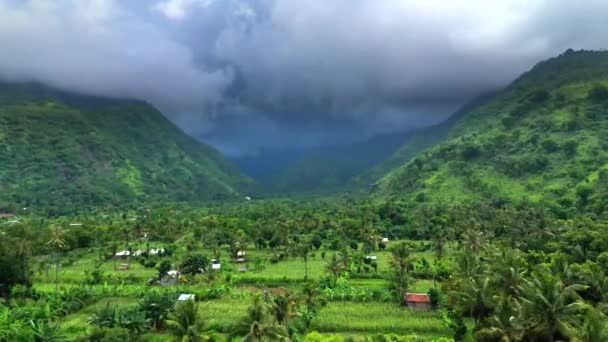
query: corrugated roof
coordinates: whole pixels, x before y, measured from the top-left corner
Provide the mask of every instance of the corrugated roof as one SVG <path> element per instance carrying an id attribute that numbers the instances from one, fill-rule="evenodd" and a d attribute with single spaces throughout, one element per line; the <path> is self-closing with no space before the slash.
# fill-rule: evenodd
<path id="1" fill-rule="evenodd" d="M 409 302 L 417 302 L 430 303 L 430 299 L 428 295 L 427 294 L 411 293 L 407 293 L 406 296 L 406 301 Z"/>

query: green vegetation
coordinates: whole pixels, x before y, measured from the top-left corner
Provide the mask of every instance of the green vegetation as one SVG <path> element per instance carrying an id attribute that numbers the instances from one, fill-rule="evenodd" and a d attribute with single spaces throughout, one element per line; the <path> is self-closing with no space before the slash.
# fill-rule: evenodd
<path id="1" fill-rule="evenodd" d="M 0 210 L 12 212 L 24 208 L 54 214 L 73 212 L 86 207 L 143 203 L 193 201 L 235 198 L 239 193 L 246 194 L 254 188 L 251 180 L 243 176 L 215 150 L 188 137 L 153 108 L 145 103 L 128 100 L 114 100 L 63 93 L 37 84 L 3 84 L 0 89 Z"/>
<path id="2" fill-rule="evenodd" d="M 0 274 L 4 304 L 0 306 L 0 340 L 26 339 L 43 333 L 57 340 L 108 341 L 114 339 L 142 341 L 167 340 L 282 340 L 425 341 L 439 340 L 522 341 L 586 340 L 607 334 L 605 316 L 607 267 L 608 227 L 603 221 L 581 215 L 571 220 L 559 219 L 546 210 L 529 207 L 512 208 L 487 205 L 411 208 L 407 202 L 393 200 L 368 202 L 321 200 L 317 201 L 258 201 L 203 208 L 184 206 L 99 214 L 95 212 L 49 219 L 31 215 L 3 220 L 1 228 L 0 260 L 20 266 L 3 268 Z M 428 312 L 407 307 L 404 298 L 410 292 L 429 293 Z M 180 294 L 194 294 L 196 302 L 176 302 Z M 216 261 L 222 263 L 219 271 L 209 266 Z M 180 275 L 172 279 L 170 270 L 177 270 Z"/>
<path id="3" fill-rule="evenodd" d="M 424 151 L 402 166 L 398 167 L 381 180 L 379 194 L 402 194 L 413 202 L 424 203 L 474 203 L 480 200 L 516 204 L 528 202 L 545 206 L 561 217 L 567 217 L 581 211 L 604 215 L 608 207 L 606 187 L 608 156 L 604 137 L 608 134 L 608 100 L 606 96 L 608 84 L 608 52 L 567 51 L 559 57 L 540 63 L 495 97 L 484 104 L 473 107 L 457 119 L 442 142 Z"/>
<path id="4" fill-rule="evenodd" d="M 283 199 L 169 204 L 165 201 L 191 201 L 198 188 L 187 182 L 226 163 L 203 158 L 205 147 L 184 138 L 173 126 L 162 126 L 175 133 L 163 152 L 148 150 L 154 135 L 143 134 L 134 123 L 123 136 L 117 126 L 111 132 L 121 144 L 132 140 L 131 146 L 108 150 L 112 143 L 97 146 L 85 138 L 55 139 L 62 148 L 31 155 L 52 173 L 51 160 L 73 163 L 61 179 L 37 170 L 25 170 L 23 179 L 12 181 L 9 195 L 5 195 L 6 207 L 36 204 L 50 211 L 21 210 L 17 216 L 0 218 L 0 341 L 408 341 L 497 341 L 604 341 L 608 339 L 608 210 L 608 158 L 603 134 L 608 132 L 608 52 L 568 52 L 557 58 L 540 64 L 493 99 L 466 110 L 437 130 L 432 139 L 443 140 L 382 179 L 377 197 L 369 199 L 335 198 Z M 0 103 L 14 103 L 0 107 L 0 120 L 44 122 L 47 117 L 71 115 L 69 126 L 82 125 L 102 136 L 115 121 L 96 118 L 99 114 L 118 115 L 111 106 L 143 110 L 143 104 L 68 96 L 42 88 L 44 101 L 32 100 L 33 90 L 7 87 Z M 14 157 L 1 172 L 24 165 L 20 155 L 37 139 L 51 145 L 54 137 L 34 134 L 15 123 L 0 135 L 3 151 Z M 100 154 L 113 156 L 106 179 L 80 162 L 80 154 L 69 154 L 90 143 Z M 81 178 L 90 181 L 86 187 L 102 198 L 64 197 Z M 38 203 L 23 200 L 36 188 L 48 190 L 51 183 L 68 192 L 42 194 Z M 145 205 L 84 208 L 123 197 Z M 393 160 L 403 158 L 428 143 L 412 136 L 412 146 L 400 150 Z M 171 193 L 154 182 L 170 175 L 182 182 Z M 209 189 L 222 189 L 220 198 L 236 196 L 238 186 L 222 182 Z M 230 179 L 245 185 L 250 181 L 225 170 L 213 180 Z M 63 205 L 68 198 L 78 208 L 62 215 L 50 200 Z M 23 116 L 1 115 L 10 109 Z M 140 120 L 163 120 L 141 114 Z M 39 172 L 49 183 L 32 177 Z M 27 146 L 6 142 L 16 138 Z M 150 153 L 145 164 L 140 151 Z M 158 160 L 154 153 L 168 153 Z"/>

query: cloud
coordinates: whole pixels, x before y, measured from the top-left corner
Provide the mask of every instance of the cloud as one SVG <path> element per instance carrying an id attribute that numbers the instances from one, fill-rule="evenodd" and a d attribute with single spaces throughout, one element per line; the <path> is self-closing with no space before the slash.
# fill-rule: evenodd
<path id="1" fill-rule="evenodd" d="M 401 0 L 372 1 L 364 0 L 303 1 L 297 0 L 191 0 L 128 1 L 94 0 L 18 1 L 0 0 L 0 39 L 3 49 L 0 59 L 0 78 L 31 78 L 76 91 L 103 95 L 136 97 L 151 102 L 188 132 L 233 153 L 276 145 L 310 145 L 361 139 L 376 133 L 426 125 L 441 120 L 463 103 L 482 92 L 503 86 L 540 60 L 551 57 L 571 47 L 593 49 L 606 47 L 608 2 L 597 0 L 580 1 L 522 0 L 483 1 Z"/>
<path id="2" fill-rule="evenodd" d="M 150 101 L 165 111 L 172 114 L 202 112 L 208 107 L 221 100 L 221 89 L 231 83 L 233 75 L 230 69 L 207 70 L 195 62 L 191 49 L 175 40 L 161 27 L 121 6 L 119 1 L 103 0 L 88 1 L 74 0 L 60 0 L 54 1 L 32 0 L 21 3 L 0 2 L 0 40 L 2 47 L 0 58 L 0 77 L 7 79 L 21 79 L 36 80 L 58 87 L 83 93 L 120 97 L 132 97 Z"/>
<path id="3" fill-rule="evenodd" d="M 185 18 L 192 9 L 198 6 L 203 7 L 209 6 L 214 0 L 167 0 L 156 3 L 153 8 L 159 11 L 167 17 L 167 18 L 175 20 L 181 20 Z"/>

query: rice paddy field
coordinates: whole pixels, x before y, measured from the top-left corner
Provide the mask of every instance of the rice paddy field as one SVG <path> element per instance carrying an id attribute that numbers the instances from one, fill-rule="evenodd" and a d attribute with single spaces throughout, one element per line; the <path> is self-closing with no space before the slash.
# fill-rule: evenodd
<path id="1" fill-rule="evenodd" d="M 310 330 L 325 334 L 336 334 L 347 340 L 362 340 L 365 336 L 390 333 L 414 338 L 418 341 L 432 341 L 442 337 L 451 337 L 451 332 L 443 323 L 440 313 L 433 311 L 416 311 L 400 305 L 388 295 L 386 275 L 389 270 L 389 253 L 384 251 L 374 252 L 378 259 L 378 270 L 351 274 L 346 282 L 353 295 L 331 297 L 319 311 L 311 324 Z M 106 305 L 124 308 L 137 306 L 140 296 L 153 287 L 146 284 L 159 273 L 155 268 L 147 268 L 137 261 L 124 259 L 99 261 L 98 253 L 92 251 L 78 251 L 64 257 L 65 261 L 59 271 L 59 289 L 86 287 L 103 294 L 92 303 L 62 319 L 60 328 L 69 336 L 84 336 L 91 331 L 90 318 L 98 310 Z M 274 263 L 268 261 L 273 254 L 269 251 L 247 250 L 247 264 L 223 263 L 217 278 L 229 279 L 228 290 L 212 299 L 200 299 L 199 308 L 208 329 L 227 334 L 246 314 L 254 293 L 267 289 L 271 291 L 278 288 L 287 293 L 297 293 L 299 284 L 304 278 L 305 265 L 302 258 L 290 258 Z M 55 290 L 55 269 L 38 270 L 34 277 L 35 291 L 50 293 Z M 209 284 L 194 277 L 167 288 L 178 293 L 201 293 L 209 289 Z M 307 262 L 309 280 L 318 280 L 327 275 L 326 267 L 327 261 L 322 258 L 321 253 L 316 253 Z M 82 285 L 87 273 L 97 269 L 103 271 L 104 283 L 93 285 Z M 434 285 L 431 279 L 416 279 L 410 288 L 411 292 L 425 293 Z M 159 332 L 140 335 L 140 341 L 172 341 L 173 337 L 165 333 Z M 121 264 L 129 263 L 129 270 L 119 270 Z M 222 251 L 222 260 L 229 260 L 227 251 Z M 433 257 L 427 253 L 418 253 L 420 257 Z M 365 297 L 365 293 L 376 293 L 376 296 Z M 245 264 L 248 271 L 239 270 Z M 378 294 L 385 296 L 378 299 Z"/>

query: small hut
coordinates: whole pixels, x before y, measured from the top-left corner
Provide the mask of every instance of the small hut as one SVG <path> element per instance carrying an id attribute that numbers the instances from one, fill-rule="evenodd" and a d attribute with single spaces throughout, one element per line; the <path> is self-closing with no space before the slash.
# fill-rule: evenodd
<path id="1" fill-rule="evenodd" d="M 429 296 L 427 294 L 415 293 L 406 293 L 404 300 L 409 308 L 422 311 L 428 311 L 432 308 Z"/>

